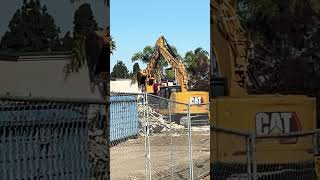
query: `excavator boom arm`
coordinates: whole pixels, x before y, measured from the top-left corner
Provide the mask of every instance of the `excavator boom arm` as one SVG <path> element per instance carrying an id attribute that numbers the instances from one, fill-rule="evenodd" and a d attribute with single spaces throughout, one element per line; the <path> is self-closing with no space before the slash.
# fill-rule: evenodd
<path id="1" fill-rule="evenodd" d="M 210 59 L 211 61 L 215 60 L 217 62 L 211 62 L 214 64 L 216 63 L 218 72 L 218 76 L 222 76 L 226 78 L 227 82 L 227 93 L 231 96 L 243 96 L 247 95 L 247 81 L 248 76 L 247 67 L 248 65 L 247 58 L 249 43 L 245 35 L 245 31 L 242 29 L 240 21 L 237 16 L 234 6 L 230 0 L 215 0 L 211 2 L 211 10 L 214 12 L 211 12 L 211 40 L 212 44 L 211 49 L 212 53 L 210 54 L 215 57 Z M 217 76 L 216 72 L 211 72 L 213 76 Z"/>
<path id="2" fill-rule="evenodd" d="M 158 61 L 161 56 L 171 65 L 174 70 L 176 70 L 176 78 L 178 83 L 181 87 L 181 91 L 183 92 L 187 91 L 188 75 L 184 65 L 181 60 L 178 59 L 173 52 L 170 46 L 166 41 L 166 39 L 162 36 L 160 36 L 155 45 L 154 52 L 151 56 L 146 69 L 142 70 L 138 75 L 138 81 L 139 79 L 141 84 L 152 84 L 154 78 L 154 74 L 153 72 L 156 68 Z M 147 82 L 147 83 L 142 82 L 144 81 Z"/>

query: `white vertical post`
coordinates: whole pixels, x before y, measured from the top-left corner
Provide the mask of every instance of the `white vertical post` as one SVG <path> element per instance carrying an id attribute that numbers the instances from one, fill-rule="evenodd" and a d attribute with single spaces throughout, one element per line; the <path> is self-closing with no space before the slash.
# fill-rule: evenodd
<path id="1" fill-rule="evenodd" d="M 146 123 L 147 129 L 146 127 L 147 131 L 147 156 L 148 164 L 147 162 L 148 168 L 148 172 L 149 180 L 151 180 L 151 154 L 150 150 L 151 152 L 150 148 L 151 149 L 150 145 L 149 132 L 150 128 L 149 130 L 149 110 L 148 99 L 148 95 L 146 91 L 146 105 L 147 109 L 146 114 Z"/>
<path id="2" fill-rule="evenodd" d="M 192 129 L 191 125 L 190 110 L 190 104 L 188 104 L 187 114 L 188 126 L 188 135 L 189 141 L 188 139 L 189 155 L 189 170 L 190 168 L 189 175 L 189 179 L 193 180 L 194 179 L 193 174 L 193 165 L 192 148 Z"/>
<path id="3" fill-rule="evenodd" d="M 145 179 L 147 180 L 151 180 L 151 163 L 150 148 L 149 131 L 149 115 L 148 98 L 148 94 L 146 93 L 144 93 L 144 118 L 145 126 L 144 130 L 145 134 Z"/>
<path id="4" fill-rule="evenodd" d="M 146 117 L 147 111 L 146 113 L 147 109 L 146 100 L 147 95 L 148 94 L 144 93 L 144 97 L 143 106 L 144 110 L 143 111 L 144 127 L 145 144 L 145 179 L 148 180 L 148 155 L 147 140 L 147 115 Z"/>
<path id="5" fill-rule="evenodd" d="M 174 152 L 173 145 L 173 135 L 171 131 L 171 179 L 174 180 L 173 177 L 174 172 L 173 157 L 173 150 Z M 168 100 L 167 103 L 168 101 L 168 108 L 169 116 L 169 120 L 170 124 L 172 123 L 171 114 L 171 101 Z"/>

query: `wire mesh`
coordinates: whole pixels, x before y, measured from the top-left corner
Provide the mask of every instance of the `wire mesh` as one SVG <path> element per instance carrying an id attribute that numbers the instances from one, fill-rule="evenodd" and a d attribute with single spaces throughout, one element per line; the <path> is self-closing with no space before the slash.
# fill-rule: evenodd
<path id="1" fill-rule="evenodd" d="M 152 178 L 157 179 L 190 179 L 190 154 L 189 149 L 188 128 L 180 124 L 181 120 L 188 118 L 188 105 L 186 104 L 174 102 L 157 96 L 148 95 L 148 109 L 149 119 L 150 141 L 151 169 L 151 174 Z M 179 108 L 179 112 L 175 110 Z"/>
<path id="2" fill-rule="evenodd" d="M 70 100 L 63 101 L 59 101 L 47 99 L 23 98 L 11 98 L 1 97 L 0 102 L 0 147 L 1 151 L 0 162 L 0 175 L 1 179 L 13 179 L 17 180 L 36 179 L 108 179 L 108 172 L 107 167 L 109 162 L 108 157 L 106 114 L 107 102 L 94 103 L 93 100 L 91 103 L 78 101 L 74 102 Z"/>
<path id="3" fill-rule="evenodd" d="M 203 174 L 203 167 L 205 163 L 209 164 L 209 138 L 208 127 L 204 135 L 202 127 L 198 127 L 199 133 L 195 133 L 195 137 L 192 134 L 192 130 L 190 112 L 190 108 L 188 104 L 180 103 L 156 96 L 148 94 L 119 93 L 111 92 L 110 117 L 110 129 L 111 133 L 118 134 L 119 139 L 112 140 L 114 135 L 110 135 L 111 143 L 111 179 L 195 179 L 197 175 Z M 195 143 L 202 144 L 207 147 L 207 153 L 203 153 L 201 147 L 196 147 L 194 151 L 192 147 L 194 137 Z M 194 166 L 193 159 L 197 164 L 198 173 L 193 173 Z M 133 125 L 138 123 L 138 129 L 132 130 Z M 137 136 L 132 136 L 132 132 L 136 132 Z M 204 137 L 204 141 L 197 141 Z M 195 157 L 192 156 L 195 151 Z"/>
<path id="4" fill-rule="evenodd" d="M 192 117 L 191 115 L 191 127 L 192 127 L 191 131 L 192 139 L 191 137 L 193 168 L 193 175 L 194 179 L 197 179 L 205 174 L 209 174 L 210 172 L 210 134 L 209 117 L 205 116 L 197 117 L 198 116 Z M 192 111 L 192 106 L 196 106 L 207 110 L 207 111 L 209 115 L 209 104 L 202 104 L 198 105 L 191 105 L 191 113 Z"/>
<path id="5" fill-rule="evenodd" d="M 255 172 L 256 179 L 263 180 L 275 179 L 284 180 L 288 180 L 317 179 L 315 168 L 314 157 L 315 152 L 314 145 L 314 136 L 312 133 L 307 135 L 289 136 L 261 137 L 256 138 L 254 148 L 255 152 L 256 174 Z"/>
<path id="6" fill-rule="evenodd" d="M 294 179 L 292 180 L 313 179 L 317 179 L 317 167 L 315 159 L 315 155 L 318 155 L 318 131 L 306 132 L 297 132 L 286 134 L 277 134 L 261 135 L 251 134 L 233 130 L 215 127 L 214 125 L 211 125 L 211 170 L 210 177 L 213 179 L 242 179 L 265 180 L 271 180 L 275 179 L 284 180 Z"/>
<path id="7" fill-rule="evenodd" d="M 249 179 L 252 174 L 251 166 L 252 158 L 251 160 L 250 136 L 240 134 L 230 131 L 226 131 L 222 129 L 211 128 L 210 136 L 211 144 L 210 143 L 211 152 L 210 156 L 211 160 L 210 175 L 211 179 Z"/>

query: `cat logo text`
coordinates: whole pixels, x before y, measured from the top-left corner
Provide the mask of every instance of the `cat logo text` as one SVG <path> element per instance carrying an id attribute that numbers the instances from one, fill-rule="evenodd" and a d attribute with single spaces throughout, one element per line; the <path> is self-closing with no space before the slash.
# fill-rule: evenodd
<path id="1" fill-rule="evenodd" d="M 294 112 L 260 112 L 256 114 L 256 133 L 258 136 L 261 135 L 277 135 L 294 132 L 301 131 L 301 124 L 296 113 Z M 281 138 L 279 143 L 295 143 L 297 142 L 297 138 Z"/>

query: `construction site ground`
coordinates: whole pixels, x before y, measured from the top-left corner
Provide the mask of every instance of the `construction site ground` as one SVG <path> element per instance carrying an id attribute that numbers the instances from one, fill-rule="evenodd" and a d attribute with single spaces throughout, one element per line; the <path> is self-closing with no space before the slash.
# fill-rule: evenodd
<path id="1" fill-rule="evenodd" d="M 177 132 L 171 131 L 152 134 L 150 137 L 150 145 L 151 163 L 152 179 L 172 179 L 172 175 L 176 179 L 189 179 L 189 162 L 188 139 L 188 134 L 184 131 Z M 145 137 L 140 136 L 136 139 L 131 139 L 125 142 L 123 142 L 111 148 L 111 179 L 127 180 L 128 179 L 145 179 Z M 210 164 L 209 160 L 210 156 L 209 148 L 210 142 L 210 137 L 209 126 L 204 127 L 194 127 L 192 134 L 192 156 L 194 166 L 193 167 L 194 177 L 198 177 L 209 172 Z"/>

